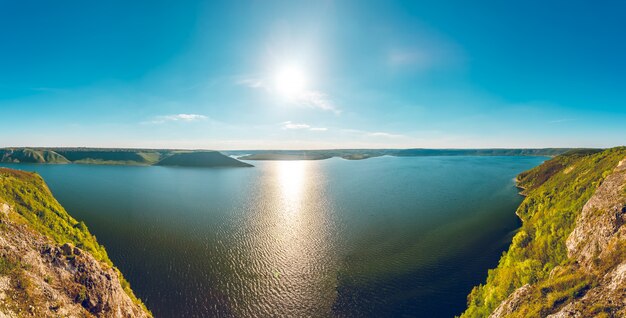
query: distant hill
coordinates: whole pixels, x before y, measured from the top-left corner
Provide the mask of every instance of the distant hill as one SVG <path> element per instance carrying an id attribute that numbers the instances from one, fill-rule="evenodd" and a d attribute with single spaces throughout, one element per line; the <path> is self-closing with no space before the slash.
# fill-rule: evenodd
<path id="1" fill-rule="evenodd" d="M 416 149 L 407 149 L 395 151 L 392 155 L 397 156 L 555 156 L 574 150 L 569 148 L 550 148 L 528 149 L 503 149 L 499 148 L 487 149 L 426 149 L 418 148 Z"/>
<path id="2" fill-rule="evenodd" d="M 224 155 L 216 151 L 205 151 L 199 152 L 185 152 L 175 153 L 158 162 L 156 165 L 165 166 L 176 166 L 199 167 L 252 167 L 252 165 L 245 163 L 233 158 Z"/>
<path id="3" fill-rule="evenodd" d="M 111 164 L 134 165 L 151 165 L 159 161 L 160 158 L 167 152 L 163 151 L 134 149 L 106 149 L 60 148 L 54 150 L 61 155 L 62 155 L 70 161 L 75 163 L 96 164 Z"/>
<path id="4" fill-rule="evenodd" d="M 386 155 L 391 156 L 405 157 L 424 156 L 555 156 L 573 150 L 568 148 L 517 149 L 429 149 L 417 148 L 415 149 L 343 149 L 321 150 L 265 150 L 243 151 L 228 151 L 227 154 L 236 155 L 242 155 L 239 159 L 248 160 L 318 160 L 336 157 L 351 160 L 359 160 Z"/>
<path id="5" fill-rule="evenodd" d="M 247 160 L 319 160 L 328 159 L 332 157 L 332 155 L 328 155 L 319 153 L 315 153 L 311 154 L 305 153 L 294 154 L 286 153 L 260 153 L 256 154 L 253 154 L 240 157 L 240 159 Z"/>
<path id="6" fill-rule="evenodd" d="M 0 162 L 9 163 L 28 163 L 51 164 L 69 163 L 88 164 L 133 165 L 153 165 L 158 163 L 159 165 L 205 167 L 245 167 L 252 166 L 235 159 L 224 155 L 216 151 L 191 151 L 152 149 L 79 148 L 5 148 L 0 150 Z"/>
<path id="7" fill-rule="evenodd" d="M 54 163 L 56 164 L 69 163 L 70 161 L 61 155 L 51 150 L 35 149 L 18 148 L 16 149 L 8 148 L 6 149 L 0 149 L 0 162 L 19 163 Z"/>
<path id="8" fill-rule="evenodd" d="M 340 149 L 318 150 L 274 150 L 228 151 L 222 152 L 202 150 L 141 149 L 95 148 L 5 148 L 0 150 L 0 162 L 11 163 L 69 163 L 92 164 L 129 165 L 168 165 L 172 166 L 219 167 L 227 166 L 240 167 L 251 166 L 238 160 L 320 160 L 338 157 L 349 160 L 360 160 L 374 157 L 385 156 L 411 157 L 417 156 L 555 156 L 571 151 L 596 151 L 592 149 L 546 148 L 540 149 L 425 149 L 421 148 L 411 149 Z M 231 155 L 238 159 L 228 157 Z"/>

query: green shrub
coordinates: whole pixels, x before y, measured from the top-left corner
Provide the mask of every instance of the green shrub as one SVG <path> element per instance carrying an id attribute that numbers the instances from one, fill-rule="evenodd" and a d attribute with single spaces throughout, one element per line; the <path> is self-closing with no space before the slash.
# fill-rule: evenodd
<path id="1" fill-rule="evenodd" d="M 549 277 L 551 271 L 557 266 L 567 267 L 569 263 L 565 241 L 574 228 L 576 218 L 597 187 L 626 155 L 626 148 L 622 147 L 598 152 L 594 151 L 569 153 L 553 158 L 538 167 L 518 175 L 518 181 L 527 196 L 516 212 L 523 221 L 522 229 L 514 236 L 510 249 L 502 255 L 497 268 L 489 271 L 485 284 L 475 287 L 468 297 L 468 307 L 461 317 L 487 317 L 505 299 L 515 290 L 527 283 L 536 284 L 546 292 L 533 294 L 532 302 L 522 305 L 518 311 L 521 317 L 541 316 L 553 310 L 565 301 L 585 291 L 589 284 L 589 278 L 579 273 L 558 277 Z"/>
<path id="2" fill-rule="evenodd" d="M 59 245 L 69 242 L 93 255 L 96 259 L 113 268 L 113 263 L 109 258 L 105 249 L 89 231 L 84 222 L 79 222 L 70 216 L 54 197 L 43 180 L 38 174 L 4 168 L 0 168 L 0 192 L 5 200 L 20 217 L 22 222 L 26 223 L 35 230 L 50 238 Z M 122 274 L 116 269 L 120 281 L 124 287 L 123 289 L 134 302 L 147 310 L 144 305 L 134 294 Z M 9 266 L 4 260 L 0 262 L 0 273 Z"/>

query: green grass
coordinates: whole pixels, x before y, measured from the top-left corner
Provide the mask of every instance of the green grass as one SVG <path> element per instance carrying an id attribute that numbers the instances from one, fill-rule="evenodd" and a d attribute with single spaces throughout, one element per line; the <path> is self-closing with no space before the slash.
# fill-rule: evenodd
<path id="1" fill-rule="evenodd" d="M 40 149 L 18 148 L 15 149 L 11 148 L 7 148 L 3 149 L 0 149 L 0 162 L 23 163 L 54 163 L 56 164 L 69 163 L 69 160 L 55 152 L 50 150 Z"/>
<path id="2" fill-rule="evenodd" d="M 251 167 L 252 165 L 243 162 L 222 154 L 216 151 L 195 151 L 193 152 L 177 152 L 165 157 L 157 163 L 157 165 L 166 166 L 175 166 L 198 167 Z"/>
<path id="3" fill-rule="evenodd" d="M 14 271 L 15 269 L 19 267 L 19 263 L 5 256 L 0 256 L 0 276 L 3 276 L 8 275 Z"/>
<path id="4" fill-rule="evenodd" d="M 12 206 L 14 211 L 19 215 L 19 221 L 24 222 L 38 232 L 48 237 L 58 244 L 70 243 L 90 253 L 98 260 L 115 270 L 118 274 L 121 283 L 124 290 L 133 301 L 145 309 L 145 305 L 135 296 L 125 278 L 113 265 L 104 247 L 97 242 L 96 237 L 91 234 L 85 224 L 72 218 L 56 200 L 41 177 L 35 173 L 31 173 L 4 168 L 0 168 L 0 192 L 2 196 L 2 200 Z M 0 273 L 11 268 L 11 263 L 3 259 L 0 263 Z"/>
<path id="5" fill-rule="evenodd" d="M 527 196 L 516 212 L 523 221 L 522 227 L 514 237 L 509 250 L 502 255 L 497 268 L 489 270 L 486 282 L 474 288 L 468 298 L 468 307 L 461 317 L 487 317 L 505 299 L 518 288 L 526 284 L 534 284 L 534 290 L 531 302 L 521 305 L 514 316 L 525 317 L 541 316 L 553 311 L 569 299 L 586 290 L 590 285 L 590 278 L 579 272 L 571 272 L 565 242 L 574 227 L 576 219 L 585 204 L 605 177 L 615 168 L 618 162 L 626 157 L 626 148 L 622 147 L 601 151 L 575 151 L 553 158 L 533 170 L 520 174 L 518 180 Z M 549 277 L 551 271 L 558 266 L 566 270 Z"/>

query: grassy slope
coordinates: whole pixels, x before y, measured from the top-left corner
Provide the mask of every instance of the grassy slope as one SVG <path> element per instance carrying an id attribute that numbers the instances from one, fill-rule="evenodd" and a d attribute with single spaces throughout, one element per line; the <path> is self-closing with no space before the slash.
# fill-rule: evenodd
<path id="1" fill-rule="evenodd" d="M 199 167 L 249 167 L 253 166 L 222 154 L 216 151 L 205 151 L 203 152 L 183 152 L 175 153 L 163 159 L 157 163 L 157 165 L 166 166 L 176 166 Z"/>
<path id="2" fill-rule="evenodd" d="M 69 163 L 69 160 L 59 154 L 55 152 L 50 150 L 36 149 L 32 149 L 24 148 L 14 149 L 8 148 L 10 149 L 0 149 L 0 162 L 25 163 L 53 163 L 57 164 L 62 163 Z"/>
<path id="3" fill-rule="evenodd" d="M 19 163 L 67 163 L 121 165 L 169 165 L 203 167 L 217 167 L 221 166 L 238 167 L 249 167 L 250 165 L 224 155 L 216 151 L 188 151 L 141 149 L 115 149 L 81 148 L 5 148 L 0 150 L 0 162 Z"/>
<path id="4" fill-rule="evenodd" d="M 497 268 L 490 270 L 485 284 L 475 287 L 468 297 L 468 307 L 461 317 L 486 317 L 505 299 L 516 289 L 526 284 L 533 284 L 538 287 L 534 289 L 531 302 L 522 304 L 516 311 L 515 317 L 537 317 L 547 315 L 572 298 L 577 296 L 594 283 L 591 279 L 577 271 L 567 256 L 565 242 L 574 227 L 576 219 L 585 204 L 602 181 L 626 155 L 626 148 L 622 147 L 601 151 L 575 151 L 553 158 L 540 166 L 520 175 L 517 180 L 527 196 L 516 212 L 522 220 L 523 226 L 515 236 L 509 249 L 501 258 Z M 560 267 L 550 277 L 551 272 L 556 266 Z"/>
<path id="5" fill-rule="evenodd" d="M 96 259 L 114 268 L 112 263 L 108 256 L 104 247 L 98 243 L 95 237 L 90 233 L 85 224 L 72 218 L 56 200 L 41 177 L 37 174 L 4 168 L 0 168 L 0 201 L 8 203 L 20 215 L 24 222 L 37 231 L 45 235 L 58 244 L 70 242 L 76 246 L 91 253 Z M 125 291 L 134 302 L 141 305 L 145 309 L 144 305 L 134 294 L 128 282 L 118 270 L 116 270 Z"/>
<path id="6" fill-rule="evenodd" d="M 253 154 L 242 157 L 239 159 L 246 160 L 319 160 L 328 159 L 333 156 L 322 154 L 294 154 L 272 153 L 261 153 L 259 154 Z"/>
<path id="7" fill-rule="evenodd" d="M 150 165 L 156 163 L 159 159 L 161 155 L 159 151 L 141 150 L 111 149 L 55 149 L 56 152 L 62 155 L 70 161 L 75 163 L 92 164 L 110 164 L 133 165 Z"/>

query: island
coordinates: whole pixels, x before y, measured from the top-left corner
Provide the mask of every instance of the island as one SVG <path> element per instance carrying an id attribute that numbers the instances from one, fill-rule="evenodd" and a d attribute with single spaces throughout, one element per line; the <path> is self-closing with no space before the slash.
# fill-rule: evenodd
<path id="1" fill-rule="evenodd" d="M 516 212 L 523 224 L 514 236 L 508 250 L 504 253 L 495 269 L 489 270 L 486 282 L 472 290 L 468 297 L 468 308 L 460 317 L 549 317 L 554 318 L 577 317 L 626 317 L 626 305 L 624 301 L 626 284 L 626 146 L 605 150 L 587 150 L 571 151 L 556 157 L 529 171 L 519 174 L 517 182 L 525 198 Z"/>

